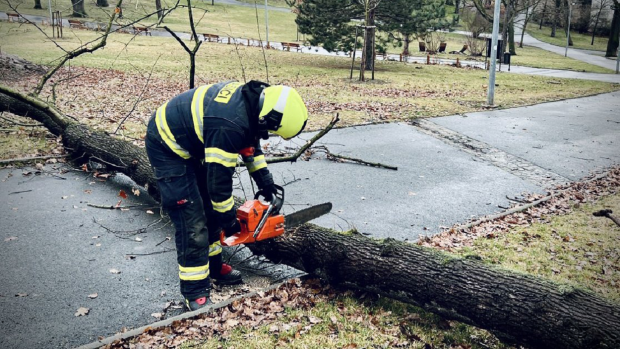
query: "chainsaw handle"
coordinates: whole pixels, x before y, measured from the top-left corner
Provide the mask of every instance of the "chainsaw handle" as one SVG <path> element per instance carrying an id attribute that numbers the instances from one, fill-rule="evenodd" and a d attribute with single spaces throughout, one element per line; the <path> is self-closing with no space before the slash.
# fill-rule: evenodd
<path id="1" fill-rule="evenodd" d="M 273 209 L 271 210 L 271 214 L 274 215 L 279 214 L 281 208 L 282 208 L 284 201 L 284 189 L 281 185 L 274 184 L 276 191 L 273 195 L 273 200 L 270 205 L 273 205 Z M 255 195 L 253 199 L 258 200 L 261 195 L 264 199 L 265 198 L 263 190 L 259 190 Z"/>

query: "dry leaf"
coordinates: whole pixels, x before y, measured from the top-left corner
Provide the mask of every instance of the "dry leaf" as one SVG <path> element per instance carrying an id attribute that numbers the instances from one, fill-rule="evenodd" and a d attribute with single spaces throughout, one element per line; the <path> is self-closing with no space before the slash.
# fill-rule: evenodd
<path id="1" fill-rule="evenodd" d="M 90 310 L 89 308 L 81 307 L 80 307 L 74 315 L 75 317 L 84 316 L 88 314 Z"/>
<path id="2" fill-rule="evenodd" d="M 29 295 L 26 293 L 18 293 L 14 296 L 19 297 L 25 297 Z"/>
<path id="3" fill-rule="evenodd" d="M 153 214 L 155 213 L 151 210 L 147 210 L 146 213 L 149 214 Z"/>
<path id="4" fill-rule="evenodd" d="M 121 189 L 119 192 L 118 196 L 124 199 L 127 199 L 127 195 L 124 190 Z"/>
<path id="5" fill-rule="evenodd" d="M 135 241 L 140 242 L 142 242 L 142 238 L 138 237 L 137 238 L 136 236 Z"/>
<path id="6" fill-rule="evenodd" d="M 110 270 L 109 269 L 110 273 L 115 274 L 119 274 L 122 272 L 117 269 L 113 269 L 115 268 L 111 269 Z"/>
<path id="7" fill-rule="evenodd" d="M 35 168 L 38 170 L 43 170 L 44 166 L 44 165 L 40 163 L 36 163 Z"/>
<path id="8" fill-rule="evenodd" d="M 14 241 L 12 240 L 16 240 L 19 238 L 15 236 L 11 236 L 9 237 L 4 239 L 5 242 Z"/>
<path id="9" fill-rule="evenodd" d="M 135 196 L 140 196 L 140 190 L 135 188 L 132 188 L 132 191 Z"/>
<path id="10" fill-rule="evenodd" d="M 98 294 L 96 293 L 92 293 L 94 294 L 90 294 L 89 293 L 88 298 L 93 299 L 97 298 L 98 296 Z"/>
<path id="11" fill-rule="evenodd" d="M 151 316 L 155 318 L 159 319 L 163 318 L 164 314 L 162 313 L 152 313 Z"/>
<path id="12" fill-rule="evenodd" d="M 61 199 L 66 199 L 70 196 L 62 196 Z"/>

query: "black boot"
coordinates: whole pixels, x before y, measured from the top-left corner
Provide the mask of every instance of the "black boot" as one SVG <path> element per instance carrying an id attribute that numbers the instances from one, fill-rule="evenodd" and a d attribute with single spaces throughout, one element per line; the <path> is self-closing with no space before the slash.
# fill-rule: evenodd
<path id="1" fill-rule="evenodd" d="M 187 308 L 191 311 L 197 310 L 199 309 L 210 305 L 213 304 L 208 296 L 206 296 L 191 300 L 185 297 L 185 304 Z"/>
<path id="2" fill-rule="evenodd" d="M 218 275 L 211 275 L 213 281 L 219 285 L 234 285 L 244 283 L 241 276 L 241 272 L 232 268 L 231 266 L 225 263 L 222 263 L 221 269 Z"/>

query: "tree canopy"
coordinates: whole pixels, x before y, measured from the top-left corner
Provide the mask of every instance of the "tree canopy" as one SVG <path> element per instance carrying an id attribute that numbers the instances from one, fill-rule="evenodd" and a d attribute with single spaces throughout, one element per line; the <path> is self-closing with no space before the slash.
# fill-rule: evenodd
<path id="1" fill-rule="evenodd" d="M 353 45 L 356 21 L 363 25 L 366 18 L 365 7 L 365 2 L 361 0 L 304 0 L 298 7 L 299 13 L 296 21 L 301 33 L 310 35 L 309 41 L 313 45 L 322 45 L 327 51 L 334 51 L 338 50 L 349 51 L 353 49 Z M 374 0 L 372 17 L 375 23 L 368 23 L 376 26 L 379 31 L 407 35 L 415 35 L 423 33 L 429 29 L 446 27 L 444 1 L 440 0 L 388 0 L 378 1 Z"/>

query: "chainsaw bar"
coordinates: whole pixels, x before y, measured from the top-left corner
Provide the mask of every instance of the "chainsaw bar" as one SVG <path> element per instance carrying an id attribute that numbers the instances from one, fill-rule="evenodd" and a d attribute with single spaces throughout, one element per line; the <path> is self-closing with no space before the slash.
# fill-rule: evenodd
<path id="1" fill-rule="evenodd" d="M 297 211 L 291 214 L 285 216 L 285 228 L 291 228 L 303 224 L 330 212 L 332 208 L 332 203 L 328 202 L 321 204 L 317 205 Z"/>

